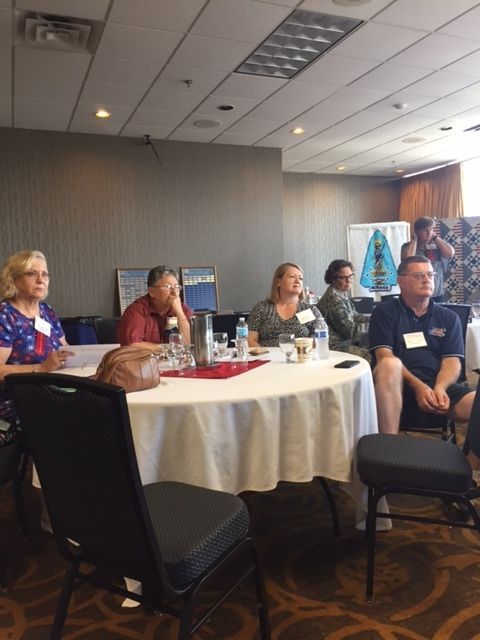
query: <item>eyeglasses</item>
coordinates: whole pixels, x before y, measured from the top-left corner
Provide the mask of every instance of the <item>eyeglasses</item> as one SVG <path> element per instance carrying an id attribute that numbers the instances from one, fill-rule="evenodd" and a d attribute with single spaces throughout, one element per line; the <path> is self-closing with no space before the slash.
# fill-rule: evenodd
<path id="1" fill-rule="evenodd" d="M 435 276 L 435 272 L 413 272 L 415 273 L 410 273 L 398 274 L 401 276 L 409 276 L 417 280 L 421 280 L 426 277 L 430 280 L 432 280 Z"/>
<path id="2" fill-rule="evenodd" d="M 174 290 L 179 291 L 181 291 L 183 287 L 180 285 L 164 284 L 166 285 L 151 285 L 153 289 L 154 288 L 158 288 L 170 291 Z"/>
<path id="3" fill-rule="evenodd" d="M 335 278 L 338 280 L 342 280 L 346 282 L 347 282 L 354 278 L 355 276 L 355 274 L 352 274 L 348 276 L 336 276 Z"/>
<path id="4" fill-rule="evenodd" d="M 23 273 L 24 276 L 31 279 L 35 279 L 41 278 L 42 280 L 46 280 L 50 278 L 51 273 L 50 275 L 47 271 L 41 271 L 31 270 Z"/>

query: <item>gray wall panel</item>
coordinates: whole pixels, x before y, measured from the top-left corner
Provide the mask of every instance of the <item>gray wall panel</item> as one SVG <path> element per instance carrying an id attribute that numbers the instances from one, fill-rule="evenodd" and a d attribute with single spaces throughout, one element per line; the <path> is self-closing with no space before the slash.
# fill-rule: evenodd
<path id="1" fill-rule="evenodd" d="M 151 149 L 136 139 L 0 129 L 0 207 L 3 219 L 3 231 L 0 241 L 0 259 L 22 248 L 35 247 L 46 252 L 52 274 L 50 301 L 61 315 L 114 314 L 115 267 L 147 267 L 162 263 L 177 265 L 214 264 L 218 268 L 220 303 L 223 308 L 249 309 L 268 286 L 272 265 L 283 260 L 282 203 L 282 182 L 280 150 L 158 141 L 155 145 L 161 160 L 160 166 Z"/>
<path id="2" fill-rule="evenodd" d="M 394 221 L 398 219 L 399 193 L 399 182 L 377 178 L 286 173 L 284 179 L 283 216 L 284 240 L 284 253 L 287 259 L 298 263 L 305 269 L 305 281 L 316 293 L 321 294 L 326 288 L 323 277 L 326 268 L 332 259 L 347 257 L 346 227 L 351 224 Z"/>

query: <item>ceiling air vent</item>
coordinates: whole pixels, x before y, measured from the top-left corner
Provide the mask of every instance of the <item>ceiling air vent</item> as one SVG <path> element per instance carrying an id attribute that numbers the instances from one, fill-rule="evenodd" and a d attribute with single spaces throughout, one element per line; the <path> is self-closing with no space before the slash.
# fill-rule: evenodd
<path id="1" fill-rule="evenodd" d="M 104 24 L 85 19 L 21 11 L 16 11 L 16 43 L 39 48 L 58 49 L 83 53 L 93 53 Z"/>

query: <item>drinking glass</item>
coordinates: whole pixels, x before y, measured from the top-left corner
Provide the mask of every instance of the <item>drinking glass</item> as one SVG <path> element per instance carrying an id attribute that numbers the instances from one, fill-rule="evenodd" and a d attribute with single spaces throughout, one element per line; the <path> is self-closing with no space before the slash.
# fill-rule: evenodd
<path id="1" fill-rule="evenodd" d="M 180 376 L 190 373 L 194 372 L 196 369 L 196 364 L 195 359 L 193 353 L 193 345 L 185 345 L 183 353 L 179 360 L 178 367 Z"/>
<path id="2" fill-rule="evenodd" d="M 286 358 L 286 363 L 292 363 L 291 357 L 295 350 L 295 338 L 294 334 L 279 334 L 279 345 L 280 349 Z"/>
<path id="3" fill-rule="evenodd" d="M 480 318 L 480 301 L 475 301 L 471 303 L 472 313 L 474 318 Z"/>
<path id="4" fill-rule="evenodd" d="M 214 347 L 214 351 L 218 358 L 224 358 L 227 354 L 228 338 L 228 334 L 225 332 L 215 332 L 213 335 Z"/>
<path id="5" fill-rule="evenodd" d="M 172 333 L 169 337 L 169 356 L 172 362 L 172 367 L 174 370 L 178 369 L 179 362 L 184 353 L 184 345 L 182 336 L 178 333 Z"/>

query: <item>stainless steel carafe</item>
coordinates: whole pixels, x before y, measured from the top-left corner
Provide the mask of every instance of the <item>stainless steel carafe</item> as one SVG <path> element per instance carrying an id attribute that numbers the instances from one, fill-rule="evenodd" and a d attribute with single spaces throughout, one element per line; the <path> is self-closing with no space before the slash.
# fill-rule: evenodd
<path id="1" fill-rule="evenodd" d="M 213 364 L 214 360 L 213 340 L 212 317 L 211 313 L 205 315 L 193 316 L 191 319 L 191 340 L 194 347 L 194 355 L 197 366 L 207 366 Z"/>

